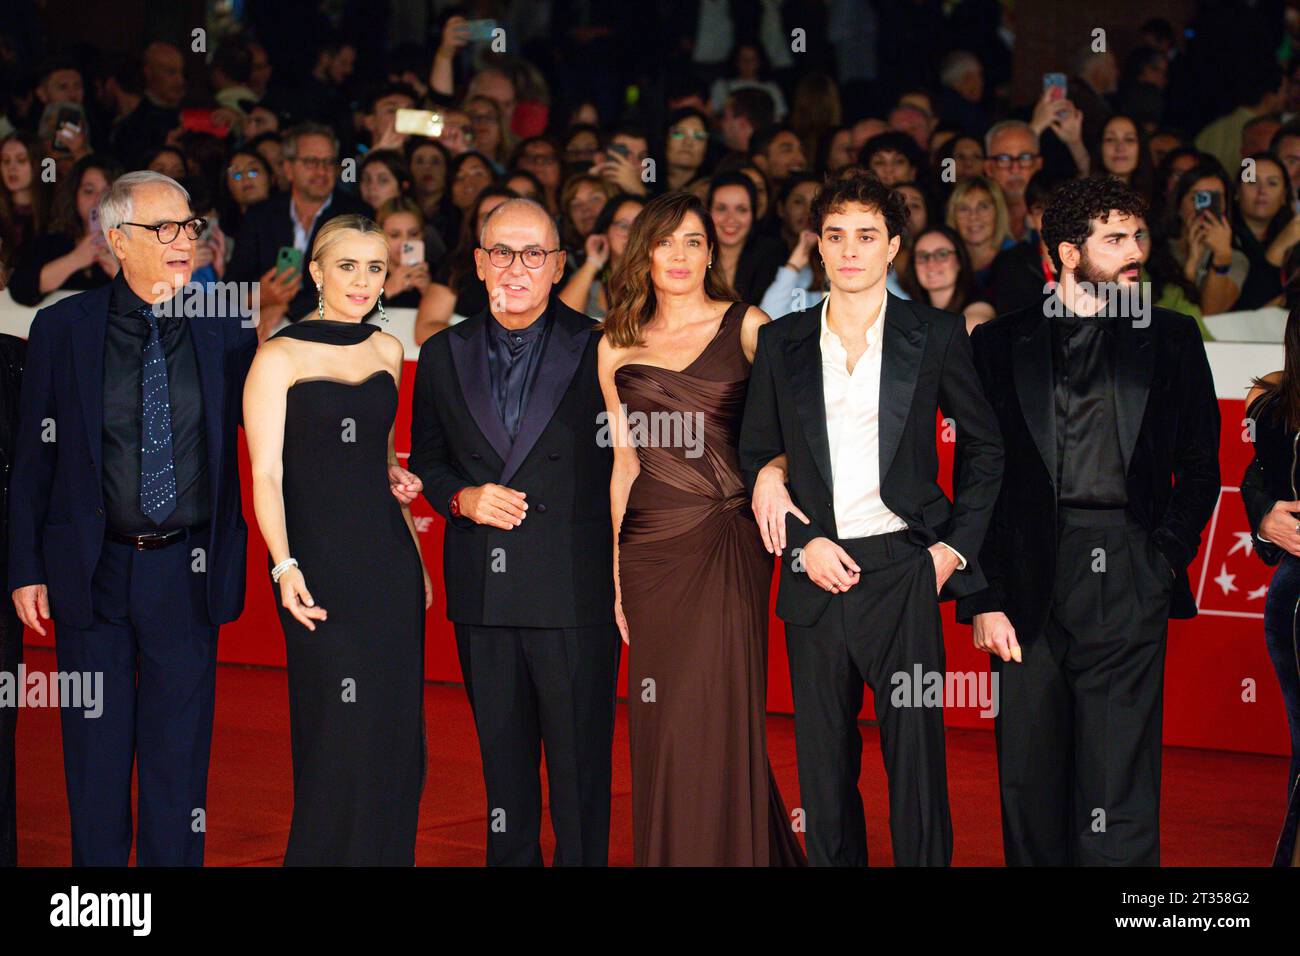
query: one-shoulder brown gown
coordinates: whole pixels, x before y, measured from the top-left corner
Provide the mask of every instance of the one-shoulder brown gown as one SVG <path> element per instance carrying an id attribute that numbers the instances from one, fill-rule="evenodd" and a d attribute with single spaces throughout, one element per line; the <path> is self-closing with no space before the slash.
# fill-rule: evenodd
<path id="1" fill-rule="evenodd" d="M 712 342 L 682 371 L 632 363 L 621 365 L 614 377 L 640 461 L 640 472 L 630 492 L 619 538 L 622 605 L 629 627 L 629 727 L 633 800 L 634 860 L 637 865 L 767 866 L 807 864 L 769 768 L 765 730 L 769 593 L 774 563 L 764 547 L 739 473 L 737 447 L 750 367 L 739 342 L 745 303 L 729 307 Z"/>

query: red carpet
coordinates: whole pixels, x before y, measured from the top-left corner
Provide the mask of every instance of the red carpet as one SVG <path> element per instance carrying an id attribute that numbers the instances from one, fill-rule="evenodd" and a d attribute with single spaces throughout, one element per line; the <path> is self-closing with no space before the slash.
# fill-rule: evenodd
<path id="1" fill-rule="evenodd" d="M 223 665 L 218 669 L 217 708 L 209 788 L 207 864 L 220 866 L 279 865 L 287 837 L 292 803 L 286 681 L 283 670 Z M 1286 762 L 1283 758 L 1165 747 L 1162 799 L 1163 862 L 1173 866 L 1258 866 L 1269 864 L 1284 808 Z M 430 684 L 425 693 L 429 764 L 421 810 L 417 862 L 420 866 L 481 866 L 484 858 L 485 806 L 476 739 L 468 706 L 461 687 Z M 19 864 L 26 866 L 68 865 L 70 852 L 58 717 L 52 708 L 22 711 L 18 731 Z M 947 735 L 950 798 L 954 823 L 956 866 L 1002 865 L 996 766 L 991 732 L 949 729 Z M 864 725 L 863 775 L 860 784 L 866 806 L 871 864 L 890 865 L 886 788 L 876 728 Z M 630 779 L 624 706 L 620 705 L 615 743 L 610 864 L 631 865 Z M 787 807 L 799 806 L 792 719 L 770 716 L 768 726 L 771 761 Z M 28 648 L 28 669 L 54 669 L 53 653 Z M 553 843 L 546 829 L 543 838 L 548 862 Z"/>

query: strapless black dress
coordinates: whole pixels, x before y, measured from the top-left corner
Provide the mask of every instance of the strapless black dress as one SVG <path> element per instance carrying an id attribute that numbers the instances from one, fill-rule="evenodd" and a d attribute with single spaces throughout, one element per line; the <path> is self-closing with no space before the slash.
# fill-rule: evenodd
<path id="1" fill-rule="evenodd" d="M 309 592 L 329 616 L 309 632 L 280 603 L 278 586 L 272 585 L 286 640 L 295 803 L 284 865 L 413 865 L 419 805 L 425 770 L 423 703 L 424 590 L 421 560 L 387 478 L 388 437 L 397 408 L 398 388 L 390 372 L 379 371 L 357 382 L 308 377 L 294 383 L 288 391 L 283 452 L 283 489 L 290 554 L 298 560 Z M 276 335 L 348 347 L 366 340 L 378 327 L 360 323 L 308 320 L 286 328 Z"/>

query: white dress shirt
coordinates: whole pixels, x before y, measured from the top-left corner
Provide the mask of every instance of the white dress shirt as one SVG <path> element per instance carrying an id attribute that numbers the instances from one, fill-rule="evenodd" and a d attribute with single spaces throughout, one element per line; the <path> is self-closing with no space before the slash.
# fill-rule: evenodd
<path id="1" fill-rule="evenodd" d="M 310 257 L 310 250 L 308 246 L 308 241 L 318 221 L 332 202 L 333 194 L 332 191 L 312 218 L 309 224 L 303 227 L 291 195 L 290 202 L 290 215 L 294 233 L 294 247 L 308 258 Z"/>
<path id="2" fill-rule="evenodd" d="M 885 505 L 880 495 L 879 410 L 885 315 L 888 299 L 885 294 L 876 319 L 866 333 L 866 347 L 850 374 L 847 367 L 848 354 L 838 335 L 828 327 L 827 319 L 830 297 L 826 296 L 822 303 L 820 344 L 822 360 L 823 393 L 833 480 L 833 501 L 837 536 L 842 539 L 858 538 L 906 530 L 908 524 Z M 954 550 L 959 560 L 959 569 L 966 567 L 966 560 Z"/>

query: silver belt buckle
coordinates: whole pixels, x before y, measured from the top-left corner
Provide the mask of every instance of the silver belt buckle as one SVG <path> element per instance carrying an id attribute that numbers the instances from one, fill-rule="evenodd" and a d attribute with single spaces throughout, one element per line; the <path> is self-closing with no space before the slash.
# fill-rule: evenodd
<path id="1" fill-rule="evenodd" d="M 136 536 L 135 547 L 137 551 L 149 550 L 146 544 L 165 541 L 173 532 L 153 532 L 145 535 Z"/>

